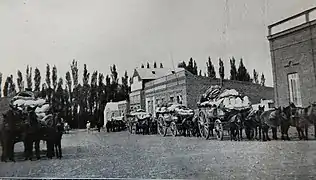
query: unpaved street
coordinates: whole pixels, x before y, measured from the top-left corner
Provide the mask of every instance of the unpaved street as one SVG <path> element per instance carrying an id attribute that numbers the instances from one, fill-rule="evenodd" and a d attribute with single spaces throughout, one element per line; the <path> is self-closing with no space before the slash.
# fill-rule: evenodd
<path id="1" fill-rule="evenodd" d="M 81 178 L 102 177 L 131 178 L 157 178 L 224 179 L 307 179 L 311 179 L 316 176 L 316 141 L 312 140 L 308 141 L 291 141 L 287 142 L 279 141 L 264 142 L 252 141 L 233 142 L 226 140 L 221 142 L 216 140 L 206 140 L 194 137 L 161 137 L 157 135 L 131 135 L 127 132 L 108 133 L 102 132 L 101 133 L 93 132 L 91 135 L 81 131 L 74 131 L 69 134 L 64 135 L 63 142 L 63 159 L 59 160 L 57 159 L 49 160 L 44 157 L 38 161 L 23 161 L 22 154 L 23 148 L 21 143 L 16 145 L 15 149 L 18 162 L 0 163 L 0 177 L 7 177 L 13 176 L 24 177 L 54 177 L 67 178 L 74 177 Z"/>

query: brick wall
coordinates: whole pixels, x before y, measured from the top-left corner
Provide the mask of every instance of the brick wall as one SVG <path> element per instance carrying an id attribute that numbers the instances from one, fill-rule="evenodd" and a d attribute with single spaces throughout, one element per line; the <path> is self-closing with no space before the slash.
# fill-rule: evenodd
<path id="1" fill-rule="evenodd" d="M 240 93 L 244 95 L 247 95 L 252 103 L 260 103 L 261 98 L 262 99 L 273 99 L 273 88 L 271 87 L 266 87 L 262 86 L 248 82 L 244 82 L 227 80 L 223 80 L 223 88 L 231 89 L 235 89 L 236 90 Z M 196 104 L 200 99 L 201 95 L 209 88 L 213 85 L 220 85 L 220 79 L 215 79 L 211 80 L 210 78 L 206 77 L 199 76 L 195 76 L 188 72 L 187 73 L 187 77 L 186 81 L 187 85 L 187 95 L 188 107 L 193 108 L 193 109 L 197 108 L 197 104 Z"/>
<path id="2" fill-rule="evenodd" d="M 308 106 L 309 102 L 316 101 L 316 89 L 315 68 L 316 46 L 316 21 L 314 21 L 309 24 L 304 24 L 296 28 L 287 30 L 280 34 L 269 36 L 270 45 L 273 75 L 275 91 L 275 100 L 277 106 L 287 106 L 290 100 L 289 93 L 288 74 L 293 73 L 298 73 L 301 92 L 302 102 L 303 106 Z"/>

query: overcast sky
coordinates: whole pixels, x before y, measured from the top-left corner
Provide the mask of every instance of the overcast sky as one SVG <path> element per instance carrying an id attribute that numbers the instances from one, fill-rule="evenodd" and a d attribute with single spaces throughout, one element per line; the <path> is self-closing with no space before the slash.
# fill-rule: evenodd
<path id="1" fill-rule="evenodd" d="M 126 69 L 130 76 L 133 69 L 148 61 L 162 62 L 165 66 L 172 67 L 172 59 L 176 65 L 181 59 L 187 61 L 191 56 L 197 61 L 198 67 L 205 71 L 207 57 L 211 57 L 218 72 L 218 57 L 223 58 L 225 65 L 226 77 L 229 77 L 229 57 L 233 56 L 238 60 L 242 57 L 247 68 L 252 72 L 254 68 L 266 75 L 266 85 L 272 85 L 271 63 L 267 35 L 267 25 L 292 15 L 316 5 L 316 0 L 194 0 L 75 0 L 0 0 L 0 57 L 1 61 L 0 70 L 4 75 L 4 80 L 7 75 L 12 74 L 16 77 L 16 73 L 19 68 L 25 77 L 26 64 L 40 68 L 42 75 L 42 84 L 44 80 L 46 63 L 57 66 L 59 75 L 65 77 L 65 73 L 70 69 L 70 62 L 74 59 L 78 60 L 81 74 L 84 62 L 90 71 L 97 70 L 106 74 L 110 72 L 109 65 L 117 64 L 120 77 Z"/>

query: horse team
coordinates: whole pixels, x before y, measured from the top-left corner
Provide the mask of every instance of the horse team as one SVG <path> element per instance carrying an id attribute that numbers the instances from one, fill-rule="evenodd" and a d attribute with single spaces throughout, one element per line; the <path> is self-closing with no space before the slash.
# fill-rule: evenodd
<path id="1" fill-rule="evenodd" d="M 268 133 L 271 128 L 272 131 L 272 139 L 278 140 L 277 131 L 279 127 L 281 131 L 281 140 L 290 140 L 288 132 L 290 127 L 295 127 L 298 133 L 298 138 L 308 140 L 308 130 L 310 126 L 314 125 L 315 132 L 314 133 L 316 138 L 316 103 L 312 103 L 307 107 L 303 108 L 299 107 L 295 107 L 293 103 L 286 107 L 280 107 L 272 109 L 265 111 L 265 106 L 259 106 L 258 110 L 251 110 L 243 112 L 238 115 L 239 118 L 233 118 L 238 116 L 237 115 L 231 116 L 230 115 L 228 119 L 229 127 L 228 131 L 232 140 L 242 140 L 243 136 L 243 129 L 245 130 L 246 136 L 249 140 L 255 139 L 265 141 L 271 140 Z M 198 126 L 200 119 L 199 115 L 195 115 L 194 117 L 187 121 L 187 123 L 181 134 L 185 136 L 189 136 L 192 135 L 197 137 L 201 136 L 201 127 Z M 151 128 L 144 126 L 146 127 L 139 127 L 144 133 L 142 134 L 154 134 L 158 131 L 147 131 Z M 149 124 L 157 123 L 157 118 L 152 118 Z M 210 136 L 214 136 L 213 132 L 211 129 Z"/>
<path id="2" fill-rule="evenodd" d="M 53 113 L 53 115 L 49 117 L 48 124 L 43 126 L 38 120 L 35 112 L 35 108 L 29 108 L 25 111 L 19 110 L 14 107 L 10 107 L 12 108 L 2 115 L 4 120 L 0 127 L 0 140 L 2 148 L 2 152 L 1 159 L 2 162 L 8 160 L 15 161 L 14 154 L 14 145 L 19 142 L 23 142 L 24 146 L 24 154 L 25 160 L 33 160 L 33 149 L 35 144 L 35 150 L 36 158 L 40 160 L 40 141 L 46 141 L 47 149 L 47 157 L 51 159 L 55 156 L 58 158 L 62 157 L 61 141 L 64 128 L 63 124 L 62 119 L 58 113 Z"/>

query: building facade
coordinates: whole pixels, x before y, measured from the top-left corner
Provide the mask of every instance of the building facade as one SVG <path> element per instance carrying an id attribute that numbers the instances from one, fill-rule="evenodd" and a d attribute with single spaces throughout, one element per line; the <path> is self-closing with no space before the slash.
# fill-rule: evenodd
<path id="1" fill-rule="evenodd" d="M 261 99 L 273 99 L 273 88 L 271 87 L 259 86 L 261 85 L 249 82 L 233 81 L 229 80 L 211 79 L 208 77 L 199 76 L 195 76 L 185 69 L 182 69 L 162 77 L 145 84 L 144 94 L 145 92 L 146 111 L 150 113 L 155 114 L 155 108 L 163 103 L 174 102 L 181 103 L 186 106 L 192 109 L 196 109 L 201 96 L 210 86 L 215 85 L 222 85 L 223 88 L 231 89 L 235 89 L 243 95 L 247 95 L 252 103 L 260 103 Z"/>
<path id="2" fill-rule="evenodd" d="M 287 106 L 291 101 L 297 106 L 305 107 L 309 105 L 310 102 L 316 102 L 316 73 L 315 69 L 316 43 L 316 20 L 311 20 L 309 14 L 312 12 L 316 13 L 316 8 L 313 8 L 293 16 L 279 22 L 273 24 L 268 27 L 269 31 L 268 39 L 270 44 L 270 50 L 273 74 L 275 102 L 277 106 Z M 275 33 L 271 31 L 287 22 L 303 17 L 305 20 L 299 24 Z"/>
<path id="3" fill-rule="evenodd" d="M 165 75 L 169 74 L 173 70 L 166 68 L 135 68 L 134 71 L 132 78 L 131 87 L 131 93 L 129 94 L 130 100 L 130 104 L 129 104 L 131 112 L 138 109 L 142 109 L 144 110 L 146 109 L 145 102 L 145 96 L 144 92 L 145 84 Z"/>

